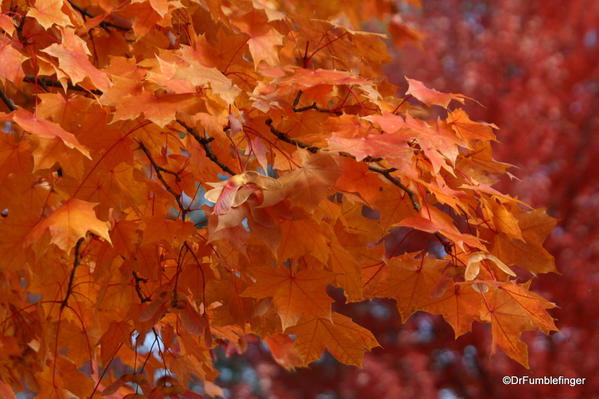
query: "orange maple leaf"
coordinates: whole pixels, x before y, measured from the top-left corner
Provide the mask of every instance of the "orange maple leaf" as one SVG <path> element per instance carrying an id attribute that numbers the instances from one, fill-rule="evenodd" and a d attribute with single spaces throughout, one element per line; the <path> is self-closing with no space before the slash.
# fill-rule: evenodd
<path id="1" fill-rule="evenodd" d="M 306 269 L 298 271 L 293 267 L 276 267 L 265 266 L 251 269 L 256 280 L 255 284 L 247 288 L 241 295 L 256 298 L 267 298 L 272 297 L 280 318 L 284 330 L 296 324 L 303 315 L 310 315 L 330 319 L 332 298 L 327 295 L 326 290 L 327 285 L 332 281 L 333 275 L 325 271 L 313 269 Z"/>
<path id="2" fill-rule="evenodd" d="M 335 312 L 332 316 L 332 320 L 322 318 L 306 316 L 295 326 L 288 329 L 288 333 L 298 335 L 294 345 L 305 365 L 321 358 L 323 351 L 327 350 L 340 362 L 361 367 L 365 352 L 379 345 L 370 331 L 360 326 L 347 317 Z"/>
<path id="3" fill-rule="evenodd" d="M 73 198 L 64 203 L 47 217 L 43 219 L 35 225 L 24 241 L 24 245 L 29 245 L 40 238 L 45 231 L 49 230 L 51 237 L 51 242 L 69 254 L 71 249 L 80 238 L 85 236 L 88 231 L 92 232 L 106 240 L 107 242 L 111 242 L 109 234 L 108 224 L 98 219 L 93 209 L 96 204 Z"/>

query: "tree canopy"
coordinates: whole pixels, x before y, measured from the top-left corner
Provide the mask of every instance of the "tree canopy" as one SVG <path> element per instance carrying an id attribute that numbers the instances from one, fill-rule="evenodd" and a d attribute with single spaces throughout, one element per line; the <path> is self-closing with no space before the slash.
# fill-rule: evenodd
<path id="1" fill-rule="evenodd" d="M 36 0 L 34 4 L 4 1 L 0 18 L 2 63 L 0 69 L 3 132 L 0 147 L 0 285 L 0 392 L 9 397 L 26 388 L 42 398 L 198 397 L 189 388 L 190 381 L 203 381 L 205 394 L 218 394 L 212 350 L 220 345 L 243 354 L 249 336 L 260 336 L 277 362 L 288 369 L 307 366 L 327 351 L 341 362 L 360 367 L 365 352 L 380 345 L 370 331 L 333 308 L 331 290 L 341 290 L 347 302 L 394 298 L 403 321 L 419 310 L 443 316 L 457 337 L 469 332 L 474 321 L 490 324 L 493 345 L 524 366 L 528 365 L 527 347 L 519 337 L 524 330 L 556 331 L 549 309 L 556 306 L 528 288 L 534 275 L 556 271 L 553 258 L 542 246 L 556 222 L 544 212 L 492 187 L 511 165 L 492 159 L 496 125 L 470 119 L 462 105 L 473 100 L 461 94 L 436 91 L 421 81 L 407 78 L 408 90 L 402 93 L 382 75 L 381 67 L 389 61 L 384 34 L 360 31 L 363 21 L 388 18 L 393 10 L 392 2 L 182 1 Z M 415 33 L 394 18 L 389 29 L 397 43 L 411 38 Z M 146 336 L 154 337 L 151 351 L 139 351 Z"/>

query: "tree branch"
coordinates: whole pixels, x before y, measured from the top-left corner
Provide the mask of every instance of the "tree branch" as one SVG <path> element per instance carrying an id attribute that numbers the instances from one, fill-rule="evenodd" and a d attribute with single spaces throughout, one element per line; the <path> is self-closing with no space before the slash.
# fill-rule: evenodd
<path id="1" fill-rule="evenodd" d="M 63 87 L 60 81 L 46 76 L 25 75 L 23 81 L 29 83 L 40 84 L 43 88 L 50 87 L 62 88 Z M 79 85 L 75 85 L 68 81 L 67 89 L 71 90 L 78 91 L 95 94 L 96 95 L 101 95 L 104 93 L 100 90 L 96 89 L 89 90 Z"/>
<path id="2" fill-rule="evenodd" d="M 122 31 L 126 32 L 131 30 L 130 28 L 122 26 L 107 21 L 103 21 L 98 25 L 108 32 L 110 31 L 109 28 L 113 28 Z M 85 9 L 77 5 L 71 0 L 67 0 L 69 4 L 85 18 L 93 18 L 96 17 Z"/>
<path id="3" fill-rule="evenodd" d="M 135 280 L 135 290 L 142 304 L 146 302 L 150 302 L 151 298 L 144 295 L 141 289 L 140 283 L 145 283 L 149 280 L 148 279 L 140 277 L 139 276 L 136 272 L 137 271 L 132 271 L 132 274 Z"/>
<path id="4" fill-rule="evenodd" d="M 297 108 L 297 106 L 304 91 L 299 90 L 295 98 L 292 106 L 292 110 L 297 113 L 306 111 L 311 110 L 315 110 L 322 113 L 329 113 L 337 115 L 341 115 L 342 113 L 341 111 L 321 108 L 317 106 L 316 102 L 313 102 L 311 105 Z"/>
<path id="5" fill-rule="evenodd" d="M 155 161 L 147 148 L 142 141 L 139 141 L 140 148 L 144 153 L 154 169 L 156 170 L 156 174 L 163 186 L 175 199 L 182 213 L 182 219 L 185 219 L 186 211 L 181 201 L 181 194 L 178 193 L 167 183 L 162 174 L 163 172 L 172 174 L 177 176 L 177 174 L 164 168 L 159 166 Z"/>
<path id="6" fill-rule="evenodd" d="M 201 137 L 195 129 L 191 127 L 181 120 L 177 119 L 177 123 L 179 123 L 203 148 L 206 155 L 210 160 L 216 164 L 225 172 L 231 175 L 237 174 L 230 168 L 223 163 L 218 158 L 211 149 L 209 143 L 215 139 L 212 137 Z"/>
<path id="7" fill-rule="evenodd" d="M 287 143 L 307 150 L 312 153 L 317 153 L 321 148 L 317 146 L 312 146 L 295 139 L 291 138 L 285 133 L 276 129 L 272 124 L 272 119 L 268 118 L 265 122 L 266 125 L 269 126 L 271 133 L 281 140 Z"/>
<path id="8" fill-rule="evenodd" d="M 67 285 L 67 291 L 65 297 L 61 303 L 60 308 L 61 313 L 63 309 L 68 306 L 68 301 L 72 293 L 73 285 L 75 274 L 77 268 L 80 263 L 80 248 L 85 239 L 85 238 L 81 236 L 75 245 L 74 258 L 73 266 L 71 271 Z"/>
<path id="9" fill-rule="evenodd" d="M 420 211 L 420 205 L 418 201 L 414 192 L 412 191 L 399 180 L 399 178 L 392 176 L 391 173 L 397 170 L 396 168 L 384 169 L 380 169 L 373 166 L 369 166 L 368 169 L 374 172 L 378 173 L 382 175 L 393 184 L 403 190 L 408 196 L 411 202 L 412 206 L 416 211 Z"/>
<path id="10" fill-rule="evenodd" d="M 8 97 L 4 91 L 5 90 L 0 89 L 0 98 L 2 101 L 10 111 L 14 111 L 17 109 L 13 101 Z"/>
<path id="11" fill-rule="evenodd" d="M 415 193 L 402 183 L 401 183 L 400 179 L 390 174 L 398 170 L 395 168 L 384 169 L 369 165 L 368 169 L 373 172 L 378 173 L 385 177 L 388 181 L 403 190 L 408 195 L 413 207 L 416 211 L 420 211 L 420 205 L 416 197 Z M 313 153 L 316 153 L 322 150 L 319 146 L 312 146 L 295 139 L 290 138 L 287 134 L 276 129 L 272 124 L 272 119 L 268 118 L 265 123 L 273 134 L 282 141 L 307 150 Z M 374 162 L 378 162 L 382 160 L 382 158 L 376 158 L 368 156 L 361 161 L 367 163 Z M 353 155 L 343 152 L 338 152 L 337 155 L 345 157 L 355 159 Z"/>

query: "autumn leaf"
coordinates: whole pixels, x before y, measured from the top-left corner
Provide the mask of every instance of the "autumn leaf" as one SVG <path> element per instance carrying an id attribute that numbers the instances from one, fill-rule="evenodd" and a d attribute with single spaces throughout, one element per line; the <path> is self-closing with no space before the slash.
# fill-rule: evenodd
<path id="1" fill-rule="evenodd" d="M 526 345 L 519 339 L 521 332 L 539 328 L 546 334 L 557 329 L 551 317 L 546 310 L 556 306 L 552 303 L 527 290 L 528 285 L 519 285 L 512 283 L 507 283 L 492 288 L 487 294 L 482 294 L 485 306 L 484 311 L 481 312 L 481 319 L 492 324 L 493 348 L 497 345 L 503 349 L 507 355 L 528 368 L 528 353 Z"/>
<path id="2" fill-rule="evenodd" d="M 511 269 L 495 256 L 481 252 L 471 253 L 469 257 L 464 274 L 465 280 L 469 281 L 475 279 L 478 275 L 480 271 L 480 266 L 481 262 L 485 260 L 489 260 L 493 262 L 498 269 L 511 276 L 516 277 L 516 275 Z"/>
<path id="3" fill-rule="evenodd" d="M 61 27 L 65 27 L 72 24 L 67 15 L 62 12 L 61 10 L 63 6 L 63 0 L 36 0 L 35 6 L 31 8 L 27 15 L 33 18 L 46 29 L 48 29 L 54 24 L 55 24 Z"/>
<path id="4" fill-rule="evenodd" d="M 449 215 L 434 207 L 428 207 L 430 208 L 421 210 L 420 216 L 407 218 L 401 221 L 398 225 L 415 228 L 415 229 L 431 233 L 439 232 L 446 236 L 457 243 L 461 248 L 465 244 L 481 249 L 485 249 L 483 245 L 477 238 L 467 234 L 461 233 L 454 225 Z"/>
<path id="5" fill-rule="evenodd" d="M 258 67 L 261 61 L 265 61 L 268 65 L 275 65 L 279 62 L 277 48 L 283 44 L 283 36 L 279 32 L 266 22 L 266 16 L 264 12 L 256 11 L 252 11 L 237 19 L 233 22 L 241 31 L 249 35 L 248 44 L 255 66 Z"/>
<path id="6" fill-rule="evenodd" d="M 36 224 L 26 238 L 24 245 L 29 245 L 39 239 L 45 231 L 49 230 L 51 237 L 51 242 L 66 252 L 69 253 L 77 241 L 81 238 L 85 236 L 88 231 L 97 235 L 110 243 L 111 241 L 109 236 L 107 223 L 99 220 L 93 210 L 96 204 L 73 198 L 65 202 L 48 216 Z"/>
<path id="7" fill-rule="evenodd" d="M 0 38 L 0 57 L 4 60 L 0 65 L 0 77 L 8 79 L 12 81 L 18 81 L 22 79 L 24 75 L 22 64 L 29 57 L 27 57 L 13 47 L 12 41 L 5 37 Z"/>
<path id="8" fill-rule="evenodd" d="M 22 109 L 19 109 L 13 113 L 13 120 L 24 130 L 38 136 L 48 138 L 59 138 L 67 147 L 76 149 L 87 157 L 91 159 L 89 151 L 85 146 L 81 145 L 77 139 L 73 134 L 66 131 L 59 125 L 44 119 L 39 119 L 34 115 L 26 110 Z"/>
<path id="9" fill-rule="evenodd" d="M 289 370 L 291 370 L 302 365 L 303 363 L 297 349 L 294 345 L 294 341 L 287 335 L 281 334 L 276 334 L 264 339 L 277 363 Z"/>
<path id="10" fill-rule="evenodd" d="M 469 285 L 459 284 L 452 284 L 446 287 L 440 297 L 429 299 L 422 308 L 424 311 L 442 315 L 445 320 L 450 324 L 453 329 L 455 339 L 470 331 L 473 321 L 479 320 L 480 316 L 481 306 L 480 294 Z"/>
<path id="11" fill-rule="evenodd" d="M 321 358 L 322 354 L 325 349 L 331 353 L 338 361 L 349 365 L 362 366 L 364 352 L 378 346 L 378 342 L 369 331 L 353 322 L 350 318 L 334 312 L 332 319 L 305 317 L 295 326 L 288 329 L 287 332 L 298 336 L 294 344 L 305 365 Z"/>
<path id="12" fill-rule="evenodd" d="M 498 129 L 497 125 L 481 122 L 472 121 L 464 110 L 460 108 L 448 112 L 448 117 L 446 121 L 451 128 L 460 136 L 468 140 L 494 140 L 495 136 L 492 129 Z"/>
<path id="13" fill-rule="evenodd" d="M 422 308 L 430 300 L 435 288 L 438 284 L 441 278 L 439 271 L 447 264 L 445 261 L 426 258 L 419 259 L 415 258 L 413 254 L 407 254 L 403 256 L 392 258 L 384 268 L 387 268 L 385 280 L 381 282 L 375 290 L 370 290 L 369 295 L 383 296 L 395 299 L 402 318 L 405 321 L 414 313 Z"/>
<path id="14" fill-rule="evenodd" d="M 254 268 L 252 272 L 257 282 L 246 289 L 242 295 L 257 298 L 265 298 L 272 297 L 281 319 L 283 330 L 296 324 L 303 315 L 310 315 L 330 319 L 331 315 L 331 304 L 333 300 L 326 294 L 326 287 L 332 279 L 331 274 L 325 271 L 306 269 L 297 271 L 293 268 L 264 266 L 258 268 Z"/>
<path id="15" fill-rule="evenodd" d="M 421 82 L 417 80 L 405 78 L 409 85 L 406 95 L 411 95 L 425 104 L 430 105 L 438 105 L 442 107 L 447 108 L 450 102 L 453 100 L 464 103 L 465 96 L 461 94 L 445 93 L 427 87 Z"/>
<path id="16" fill-rule="evenodd" d="M 61 28 L 62 38 L 61 44 L 53 44 L 42 50 L 44 52 L 58 59 L 59 66 L 69 77 L 75 85 L 88 77 L 96 87 L 103 90 L 110 86 L 110 81 L 105 73 L 97 69 L 89 60 L 88 56 L 91 54 L 86 44 L 80 37 L 76 35 L 74 29 L 70 28 Z"/>

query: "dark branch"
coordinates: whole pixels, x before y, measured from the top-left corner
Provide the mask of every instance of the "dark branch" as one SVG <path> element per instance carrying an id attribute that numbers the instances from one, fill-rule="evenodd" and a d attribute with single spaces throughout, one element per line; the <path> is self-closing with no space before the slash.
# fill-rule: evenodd
<path id="1" fill-rule="evenodd" d="M 307 150 L 313 153 L 319 152 L 320 148 L 316 146 L 312 146 L 295 139 L 291 138 L 285 133 L 276 129 L 272 124 L 272 119 L 268 118 L 265 122 L 267 126 L 269 126 L 271 133 L 281 140 L 287 143 Z"/>
<path id="2" fill-rule="evenodd" d="M 45 76 L 25 75 L 23 82 L 38 84 L 44 88 L 50 87 L 63 88 L 62 84 L 58 80 Z M 69 82 L 67 85 L 67 89 L 71 90 L 83 92 L 90 93 L 97 95 L 101 95 L 104 93 L 100 90 L 96 89 L 89 90 L 81 86 L 73 84 Z"/>
<path id="3" fill-rule="evenodd" d="M 177 266 L 173 288 L 173 294 L 171 302 L 171 306 L 174 308 L 179 308 L 178 287 L 179 277 L 182 271 L 182 268 L 186 253 L 183 253 L 184 250 L 189 251 L 188 246 L 182 245 L 179 251 L 177 262 Z"/>
<path id="4" fill-rule="evenodd" d="M 396 114 L 400 107 L 404 104 L 407 99 L 411 97 L 409 94 L 405 96 L 395 108 L 392 112 L 394 114 Z"/>
<path id="5" fill-rule="evenodd" d="M 393 184 L 403 190 L 408 196 L 411 202 L 413 207 L 416 211 L 420 211 L 420 205 L 417 200 L 415 193 L 412 191 L 399 180 L 399 178 L 392 176 L 391 173 L 397 170 L 396 168 L 384 169 L 380 169 L 373 166 L 369 166 L 368 169 L 374 172 L 378 173 L 382 175 Z"/>
<path id="6" fill-rule="evenodd" d="M 194 129 L 181 120 L 177 119 L 177 121 L 180 125 L 184 127 L 187 132 L 202 146 L 206 155 L 210 160 L 216 164 L 225 172 L 231 175 L 237 174 L 230 168 L 220 161 L 211 149 L 209 143 L 215 139 L 212 137 L 204 137 L 200 136 L 198 132 Z"/>
<path id="7" fill-rule="evenodd" d="M 6 94 L 1 88 L 0 91 L 0 98 L 2 101 L 10 111 L 14 111 L 17 109 L 14 103 Z"/>
<path id="8" fill-rule="evenodd" d="M 341 115 L 342 113 L 341 111 L 322 108 L 317 106 L 316 102 L 313 102 L 311 105 L 297 108 L 297 106 L 304 91 L 299 90 L 293 103 L 292 110 L 295 112 L 304 112 L 310 110 L 314 110 L 323 113 L 329 113 L 337 115 Z"/>
<path id="9" fill-rule="evenodd" d="M 144 295 L 141 288 L 140 283 L 145 283 L 149 280 L 148 279 L 140 277 L 135 271 L 132 271 L 132 274 L 135 280 L 135 290 L 142 304 L 146 302 L 150 302 L 151 298 Z"/>
<path id="10" fill-rule="evenodd" d="M 391 174 L 398 170 L 395 168 L 384 169 L 369 165 L 368 169 L 373 172 L 378 173 L 385 177 L 390 182 L 404 191 L 408 195 L 413 207 L 416 211 L 420 211 L 420 205 L 417 200 L 415 193 L 406 186 L 396 177 Z M 307 150 L 313 153 L 316 153 L 322 150 L 319 146 L 311 146 L 298 140 L 290 138 L 287 134 L 276 129 L 272 124 L 272 119 L 268 118 L 265 122 L 267 126 L 269 126 L 270 130 L 276 137 L 285 142 Z M 382 159 L 368 156 L 361 161 L 366 163 L 383 161 Z M 337 154 L 344 157 L 355 159 L 353 155 L 343 152 L 338 152 Z"/>
<path id="11" fill-rule="evenodd" d="M 73 285 L 75 274 L 77 268 L 80 263 L 80 248 L 85 239 L 84 237 L 81 237 L 75 245 L 73 266 L 70 274 L 67 286 L 67 291 L 65 297 L 61 303 L 60 308 L 61 311 L 68 306 L 68 301 L 72 293 Z"/>
<path id="12" fill-rule="evenodd" d="M 144 153 L 151 164 L 156 171 L 156 174 L 163 186 L 175 199 L 182 213 L 182 219 L 185 219 L 186 211 L 182 203 L 181 198 L 181 194 L 177 193 L 166 181 L 162 173 L 167 172 L 176 176 L 176 173 L 161 167 L 156 163 L 151 154 L 147 148 L 142 141 L 139 141 L 140 148 Z"/>
<path id="13" fill-rule="evenodd" d="M 109 28 L 113 28 L 122 31 L 126 32 L 131 30 L 130 28 L 122 26 L 107 21 L 103 21 L 98 25 L 108 32 L 110 31 Z M 75 4 L 72 0 L 68 0 L 68 3 L 85 18 L 94 18 L 95 16 L 85 9 Z"/>

